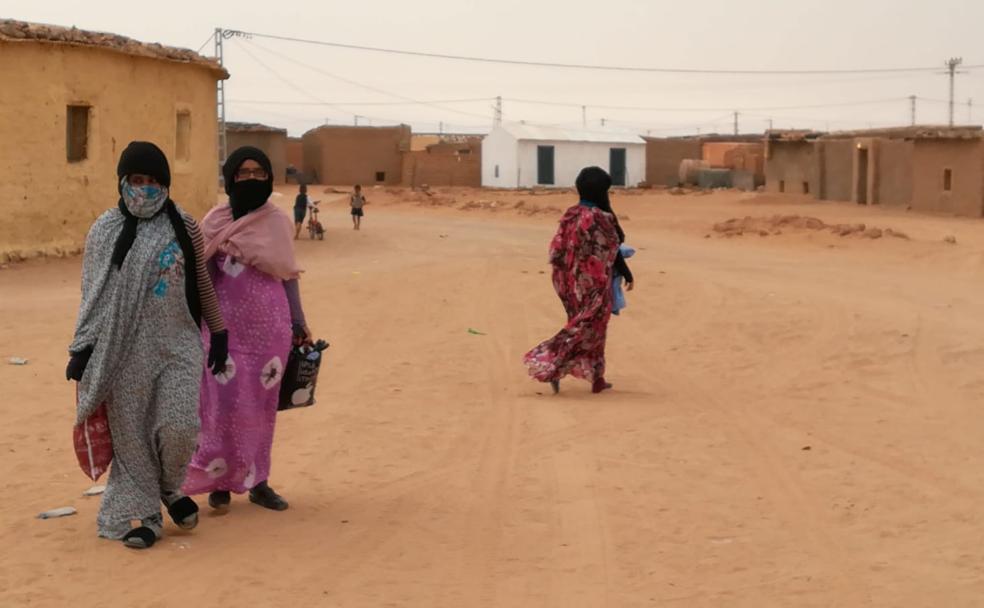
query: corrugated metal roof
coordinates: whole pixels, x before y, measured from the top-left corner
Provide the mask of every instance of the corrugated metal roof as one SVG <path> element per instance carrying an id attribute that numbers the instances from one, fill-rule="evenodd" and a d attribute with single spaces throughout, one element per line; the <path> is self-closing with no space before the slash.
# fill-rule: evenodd
<path id="1" fill-rule="evenodd" d="M 596 143 L 645 144 L 643 138 L 637 134 L 621 131 L 564 128 L 560 127 L 515 123 L 503 124 L 501 128 L 517 140 L 534 141 L 563 141 Z"/>

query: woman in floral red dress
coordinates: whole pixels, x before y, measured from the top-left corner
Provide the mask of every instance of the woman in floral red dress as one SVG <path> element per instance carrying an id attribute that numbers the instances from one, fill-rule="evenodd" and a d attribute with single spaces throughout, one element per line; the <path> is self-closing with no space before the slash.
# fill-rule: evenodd
<path id="1" fill-rule="evenodd" d="M 618 247 L 624 236 L 612 211 L 608 195 L 612 183 L 609 175 L 600 167 L 588 167 L 581 171 L 575 183 L 582 201 L 566 211 L 550 246 L 550 261 L 553 268 L 553 285 L 567 312 L 568 322 L 555 336 L 542 343 L 526 354 L 524 360 L 531 376 L 542 382 L 550 382 L 555 392 L 559 392 L 559 381 L 568 374 L 591 382 L 593 392 L 597 393 L 613 387 L 605 379 L 605 348 L 607 329 L 612 309 L 612 268 L 617 262 L 621 269 L 625 263 L 618 257 Z M 631 275 L 624 267 L 628 290 L 633 286 Z"/>

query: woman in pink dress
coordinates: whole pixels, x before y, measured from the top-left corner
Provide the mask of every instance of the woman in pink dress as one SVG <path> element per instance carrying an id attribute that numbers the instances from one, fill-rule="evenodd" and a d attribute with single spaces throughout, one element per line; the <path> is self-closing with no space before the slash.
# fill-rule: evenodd
<path id="1" fill-rule="evenodd" d="M 540 381 L 551 383 L 555 393 L 559 391 L 559 381 L 568 374 L 591 382 L 593 392 L 598 393 L 613 387 L 605 379 L 605 346 L 613 299 L 612 280 L 613 268 L 617 262 L 621 268 L 626 263 L 618 257 L 619 243 L 624 237 L 610 205 L 608 193 L 612 183 L 609 174 L 599 167 L 589 167 L 582 170 L 575 182 L 581 201 L 565 213 L 550 246 L 550 261 L 553 268 L 553 285 L 567 313 L 568 323 L 553 337 L 540 344 L 525 355 L 524 361 L 531 376 Z M 629 278 L 628 289 L 633 287 Z"/>
<path id="2" fill-rule="evenodd" d="M 268 201 L 273 189 L 271 162 L 261 150 L 245 146 L 232 153 L 222 169 L 230 204 L 217 206 L 202 220 L 206 241 L 205 255 L 225 321 L 232 329 L 225 372 L 214 377 L 206 375 L 202 383 L 200 413 L 202 427 L 197 452 L 189 467 L 183 490 L 189 494 L 209 493 L 209 505 L 216 509 L 227 509 L 231 502 L 231 493 L 248 493 L 251 502 L 276 511 L 288 509 L 288 503 L 268 485 L 280 385 L 292 339 L 303 340 L 309 337 L 300 302 L 298 284 L 299 271 L 293 252 L 294 227 L 289 217 Z"/>

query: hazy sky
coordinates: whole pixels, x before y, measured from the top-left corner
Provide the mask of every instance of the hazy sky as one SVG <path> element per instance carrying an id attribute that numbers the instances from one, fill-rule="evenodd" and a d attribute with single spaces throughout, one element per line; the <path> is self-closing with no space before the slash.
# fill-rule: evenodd
<path id="1" fill-rule="evenodd" d="M 698 2 L 651 0 L 450 0 L 242 1 L 173 0 L 144 8 L 135 2 L 58 0 L 4 1 L 3 17 L 119 33 L 145 41 L 197 49 L 219 27 L 277 35 L 409 50 L 552 62 L 658 67 L 725 69 L 824 69 L 940 66 L 940 73 L 859 75 L 680 75 L 611 72 L 491 65 L 353 51 L 259 38 L 226 41 L 228 118 L 286 127 L 295 135 L 326 121 L 351 124 L 356 113 L 362 123 L 410 122 L 416 131 L 436 131 L 443 120 L 445 130 L 481 132 L 492 124 L 492 97 L 504 96 L 504 119 L 581 126 L 581 109 L 514 102 L 510 98 L 585 104 L 590 127 L 606 124 L 659 135 L 731 130 L 730 109 L 739 109 L 742 131 L 762 131 L 771 117 L 775 126 L 841 129 L 909 123 L 909 95 L 921 96 L 916 112 L 920 123 L 946 122 L 948 87 L 942 64 L 949 56 L 962 56 L 967 64 L 984 64 L 981 28 L 984 23 L 984 2 L 977 0 L 705 0 Z M 957 76 L 957 121 L 979 123 L 984 116 L 984 68 Z M 407 100 L 485 99 L 428 106 L 364 104 Z M 880 103 L 796 109 L 759 109 L 793 106 L 851 103 L 874 100 Z M 591 106 L 643 106 L 671 111 L 599 108 Z M 969 113 L 967 98 L 979 99 L 980 109 Z M 265 102 L 305 102 L 309 105 L 284 105 Z M 341 102 L 344 106 L 312 105 Z"/>

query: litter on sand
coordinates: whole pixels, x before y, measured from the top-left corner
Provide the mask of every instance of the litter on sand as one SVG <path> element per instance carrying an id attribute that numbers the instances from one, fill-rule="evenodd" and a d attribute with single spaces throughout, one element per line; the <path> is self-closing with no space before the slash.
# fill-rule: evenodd
<path id="1" fill-rule="evenodd" d="M 73 507 L 63 507 L 43 512 L 37 515 L 37 519 L 48 519 L 57 518 L 75 515 L 78 511 Z"/>
<path id="2" fill-rule="evenodd" d="M 106 489 L 106 485 L 94 485 L 88 489 L 83 492 L 83 496 L 95 496 L 100 495 L 104 493 Z"/>
<path id="3" fill-rule="evenodd" d="M 479 331 L 472 328 L 468 328 L 468 333 L 474 335 L 479 335 L 481 336 L 488 335 L 484 333 Z"/>
<path id="4" fill-rule="evenodd" d="M 11 365 L 23 366 L 28 364 L 29 360 L 24 358 L 18 357 L 11 357 L 8 362 Z"/>

